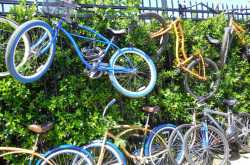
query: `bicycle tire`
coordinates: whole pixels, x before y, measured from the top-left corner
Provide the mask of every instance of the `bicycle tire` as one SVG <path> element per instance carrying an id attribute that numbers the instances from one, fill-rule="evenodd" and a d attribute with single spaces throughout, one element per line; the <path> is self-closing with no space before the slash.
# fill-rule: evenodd
<path id="1" fill-rule="evenodd" d="M 210 125 L 208 125 L 208 131 L 212 131 L 214 132 L 213 137 L 215 137 L 216 133 L 218 136 L 216 140 L 218 141 L 215 141 L 211 140 L 211 136 L 210 139 L 208 136 L 209 142 L 210 143 L 214 143 L 213 146 L 220 146 L 220 141 L 224 146 L 222 150 L 217 150 L 217 152 L 223 152 L 224 157 L 220 165 L 224 165 L 228 163 L 229 155 L 229 147 L 228 142 L 224 134 L 219 130 L 217 128 Z M 185 153 L 185 157 L 190 165 L 198 165 L 198 161 L 196 160 L 197 161 L 190 159 L 191 146 L 192 147 L 195 145 L 190 145 L 188 142 L 189 139 L 188 139 L 190 135 L 194 137 L 192 134 L 193 134 L 193 131 L 195 131 L 195 135 L 199 135 L 196 132 L 196 130 L 200 130 L 203 126 L 200 124 L 190 129 L 189 130 L 186 134 L 184 138 Z M 202 161 L 201 164 L 204 164 L 203 160 L 204 161 L 208 160 L 210 165 L 212 163 L 213 163 L 211 159 L 209 159 L 210 157 L 206 159 L 204 158 L 206 157 L 202 157 Z M 208 148 L 209 152 L 209 153 L 212 152 L 211 154 L 213 153 L 211 150 L 211 148 Z M 199 152 L 201 150 L 200 148 Z M 209 164 L 208 163 L 204 163 L 207 164 Z M 218 139 L 219 136 L 219 141 Z M 192 138 L 191 140 L 193 141 Z M 210 156 L 212 155 L 208 155 Z M 202 156 L 198 156 L 200 157 Z"/>
<path id="2" fill-rule="evenodd" d="M 7 50 L 6 48 L 5 60 L 7 67 L 10 73 L 14 78 L 23 83 L 30 83 L 35 81 L 39 79 L 47 72 L 49 68 L 52 63 L 55 53 L 56 47 L 55 42 L 52 42 L 49 49 L 49 55 L 46 59 L 46 63 L 40 66 L 42 66 L 43 67 L 37 69 L 35 73 L 31 75 L 27 76 L 22 74 L 19 72 L 20 68 L 18 69 L 15 64 L 15 55 L 16 47 L 22 37 L 22 35 L 27 34 L 29 30 L 36 27 L 40 27 L 48 32 L 45 33 L 49 35 L 48 36 L 52 38 L 52 34 L 54 34 L 52 28 L 46 22 L 39 20 L 31 20 L 33 21 L 28 21 L 18 27 L 14 33 L 12 35 L 8 43 Z M 26 65 L 27 61 L 27 59 L 25 63 Z M 31 57 L 29 54 L 29 58 Z M 29 52 L 31 52 L 30 49 Z"/>
<path id="3" fill-rule="evenodd" d="M 183 162 L 185 158 L 185 154 L 184 139 L 185 134 L 183 134 L 181 130 L 185 129 L 183 128 L 188 128 L 188 130 L 193 126 L 195 126 L 192 124 L 184 124 L 177 126 L 173 132 L 171 134 L 169 138 L 168 146 L 169 150 L 169 156 L 174 165 L 181 165 Z M 181 148 L 181 152 L 175 151 L 177 153 L 172 153 L 174 152 L 173 149 L 174 149 L 173 146 L 174 145 L 176 144 L 176 140 L 180 140 L 182 144 L 180 150 Z M 178 138 L 176 137 L 177 135 L 178 137 Z M 186 133 L 185 131 L 184 133 Z"/>
<path id="4" fill-rule="evenodd" d="M 204 58 L 205 65 L 211 66 L 212 70 L 211 75 L 205 75 L 208 76 L 215 75 L 215 80 L 212 80 L 211 84 L 209 84 L 209 88 L 208 91 L 205 91 L 205 94 L 202 95 L 198 95 L 196 90 L 195 92 L 191 87 L 190 88 L 189 79 L 190 81 L 192 77 L 195 77 L 189 73 L 185 73 L 184 76 L 184 86 L 186 91 L 190 94 L 197 99 L 201 99 L 204 101 L 208 99 L 214 95 L 218 89 L 219 88 L 220 80 L 220 72 L 218 68 L 217 64 L 210 59 L 208 58 Z M 187 67 L 188 70 L 192 70 L 196 65 L 199 65 L 199 62 L 202 60 L 197 58 L 198 59 L 193 60 Z M 192 84 L 190 85 L 195 85 L 194 82 L 190 82 Z M 196 81 L 198 82 L 198 80 L 196 77 L 195 80 Z M 206 82 L 206 80 L 202 80 L 202 82 Z M 199 82 L 198 85 L 201 85 L 201 82 Z"/>
<path id="5" fill-rule="evenodd" d="M 237 141 L 240 146 L 240 152 L 243 153 L 249 153 L 250 151 L 250 114 L 248 113 L 243 113 L 245 112 L 237 114 L 239 115 L 238 121 L 239 120 L 241 122 L 245 122 L 243 123 L 245 127 L 243 128 L 239 128 L 242 129 L 242 132 L 244 135 L 246 131 L 248 133 L 242 137 L 243 138 L 237 140 Z"/>
<path id="6" fill-rule="evenodd" d="M 126 67 L 119 64 L 119 61 L 126 62 L 128 66 L 133 68 L 137 70 L 138 72 L 141 71 L 140 74 L 149 78 L 148 84 L 145 80 L 144 84 L 137 87 L 138 84 L 136 82 L 134 89 L 135 90 L 127 89 L 121 83 L 118 79 L 119 79 L 119 75 L 112 69 L 109 73 L 109 77 L 113 86 L 117 90 L 122 94 L 128 97 L 135 98 L 146 96 L 148 94 L 153 90 L 156 83 L 156 79 L 157 75 L 156 68 L 151 58 L 142 51 L 136 48 L 124 48 L 119 50 L 113 55 L 112 56 L 110 60 L 110 65 L 112 68 L 119 67 Z M 145 62 L 146 69 L 142 68 L 143 70 L 138 71 L 138 68 L 134 68 L 135 62 L 138 62 L 139 58 L 140 59 L 144 61 L 141 61 L 137 64 L 136 65 L 140 64 L 141 67 L 142 62 Z M 122 78 L 126 81 L 129 79 L 124 78 L 123 73 Z M 128 58 L 128 54 L 131 54 L 131 58 Z M 136 60 L 132 61 L 135 57 L 136 56 L 137 56 Z M 132 73 L 129 75 L 134 74 L 133 76 L 138 76 L 133 73 Z M 122 59 L 123 56 L 126 59 Z M 148 71 L 150 73 L 145 73 Z M 131 61 L 130 59 L 133 57 Z M 132 65 L 131 63 L 133 63 L 133 66 Z"/>
<path id="7" fill-rule="evenodd" d="M 164 27 L 166 26 L 166 22 L 164 18 L 158 14 L 156 13 L 150 12 L 146 12 L 148 13 L 143 13 L 139 15 L 139 19 L 147 19 L 151 20 L 155 19 L 155 20 L 159 21 L 159 22 L 163 28 Z M 157 51 L 156 56 L 157 58 L 155 59 L 159 60 L 159 59 L 162 54 L 166 49 L 167 44 L 168 42 L 169 36 L 168 34 L 164 34 L 162 37 L 161 42 Z"/>
<path id="8" fill-rule="evenodd" d="M 108 156 L 112 156 L 115 158 L 111 160 L 114 164 L 121 165 L 126 165 L 126 159 L 122 152 L 119 150 L 117 146 L 110 142 L 106 141 L 104 146 L 105 150 L 105 154 L 110 154 L 106 157 L 104 157 L 104 162 L 102 162 L 102 164 L 106 164 L 108 165 L 108 162 L 110 160 L 107 160 Z M 97 140 L 83 147 L 85 149 L 90 153 L 93 159 L 95 164 L 99 163 L 98 162 L 99 155 L 98 156 L 95 154 L 99 154 L 98 150 L 99 148 L 100 150 L 103 145 L 103 141 L 101 140 Z M 116 160 L 115 161 L 115 162 L 112 161 Z M 106 160 L 107 162 L 105 162 Z"/>
<path id="9" fill-rule="evenodd" d="M 1 52 L 5 52 L 6 46 L 5 48 L 5 43 L 6 45 L 12 33 L 18 28 L 18 24 L 14 21 L 10 19 L 3 17 L 0 16 L 0 25 L 1 23 L 3 28 L 5 24 L 7 27 L 8 25 L 8 29 L 6 30 L 14 30 L 10 32 L 11 31 L 6 31 L 7 34 L 3 34 L 2 33 L 6 33 L 5 32 L 2 28 L 1 30 L 0 28 L 1 32 L 1 36 L 5 37 L 3 36 L 7 35 L 6 38 L 3 38 L 4 42 L 3 40 L 4 43 L 3 44 L 1 39 L 1 46 L 2 44 L 1 49 L 2 49 Z M 28 50 L 29 46 L 29 40 L 27 35 L 25 35 L 24 38 L 23 38 L 26 50 Z M 4 77 L 9 75 L 10 74 L 7 70 L 7 68 L 6 66 L 6 70 L 1 70 L 0 73 L 0 77 Z M 17 68 L 21 66 L 25 63 L 25 57 L 27 57 L 28 53 L 29 52 L 25 52 L 24 60 L 17 66 Z M 7 65 L 4 62 L 5 60 L 3 59 L 4 60 L 0 62 L 3 62 L 3 66 L 4 65 Z M 3 53 L 3 57 L 4 59 L 4 55 Z M 2 66 L 1 68 L 3 68 Z"/>
<path id="10" fill-rule="evenodd" d="M 153 144 L 154 139 L 157 139 L 157 137 L 164 138 L 162 139 L 167 140 L 165 136 L 164 137 L 160 134 L 169 135 L 168 137 L 170 137 L 170 136 L 176 127 L 175 125 L 171 124 L 163 124 L 158 126 L 157 126 L 153 128 L 150 132 L 146 141 L 144 149 L 145 155 L 150 157 L 154 156 L 154 153 L 151 152 L 155 152 L 157 147 L 160 147 L 155 145 L 157 144 Z M 150 162 L 152 163 L 150 164 L 158 164 L 156 163 L 165 164 L 169 164 L 171 163 L 168 155 L 168 151 L 166 151 L 164 158 L 157 159 L 155 160 L 151 158 Z M 167 149 L 165 150 L 168 150 L 168 141 L 165 141 L 166 144 L 164 144 L 165 146 L 163 147 Z M 159 151 L 156 152 L 156 153 L 157 154 Z"/>
<path id="11" fill-rule="evenodd" d="M 45 153 L 44 158 L 48 159 L 46 160 L 48 161 L 42 160 L 44 161 L 39 160 L 36 164 L 37 165 L 48 165 L 51 163 L 54 165 L 65 165 L 68 163 L 67 160 L 71 162 L 70 163 L 74 164 L 85 165 L 94 165 L 91 156 L 89 152 L 82 148 L 70 145 L 63 145 L 61 146 L 60 146 Z M 63 158 L 57 159 L 56 158 L 60 156 L 64 158 L 62 159 Z M 70 154 L 73 156 L 69 157 L 69 155 Z M 66 157 L 65 155 L 66 153 Z"/>

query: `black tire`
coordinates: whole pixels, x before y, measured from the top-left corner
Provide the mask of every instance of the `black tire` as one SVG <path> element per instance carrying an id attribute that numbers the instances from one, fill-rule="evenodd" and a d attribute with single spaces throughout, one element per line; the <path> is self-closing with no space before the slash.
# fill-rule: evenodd
<path id="1" fill-rule="evenodd" d="M 171 133 L 171 134 L 169 138 L 168 146 L 169 150 L 169 157 L 171 161 L 172 161 L 174 165 L 181 165 L 185 160 L 185 154 L 184 139 L 185 133 L 194 125 L 192 124 L 183 124 L 179 126 Z"/>
<path id="2" fill-rule="evenodd" d="M 209 141 L 208 148 L 204 149 L 203 148 L 202 142 L 197 141 L 203 139 L 196 136 L 200 136 L 199 131 L 203 128 L 205 128 L 201 125 L 198 125 L 188 130 L 184 138 L 185 154 L 185 156 L 187 160 L 190 165 L 197 165 L 201 164 L 204 165 L 204 164 L 208 165 L 216 164 L 220 165 L 224 165 L 228 163 L 229 155 L 229 147 L 228 142 L 225 136 L 221 131 L 214 127 L 209 125 L 207 128 L 208 128 L 208 136 Z M 192 154 L 199 154 L 197 151 L 201 151 L 203 155 L 202 154 L 202 158 L 200 155 L 197 157 L 200 158 L 200 164 L 198 160 L 192 160 L 191 155 Z M 215 155 L 220 155 L 223 154 L 223 157 L 220 163 L 219 162 L 215 160 Z M 197 149 L 198 146 L 202 146 L 200 150 Z M 197 148 L 193 150 L 197 152 L 193 152 L 192 153 L 192 148 Z M 194 141 L 193 137 L 196 137 L 196 140 Z M 222 146 L 222 148 L 219 147 Z"/>
<path id="3" fill-rule="evenodd" d="M 250 151 L 250 114 L 248 113 L 239 113 L 239 116 L 238 121 L 245 126 L 242 127 L 241 125 L 240 128 L 242 131 L 243 136 L 238 139 L 238 141 L 237 141 L 240 146 L 240 152 L 243 153 L 249 153 Z"/>
<path id="4" fill-rule="evenodd" d="M 189 73 L 186 73 L 184 76 L 184 82 L 185 90 L 194 97 L 199 100 L 205 101 L 206 100 L 215 94 L 216 91 L 218 90 L 220 82 L 220 72 L 218 68 L 217 64 L 210 59 L 206 58 L 204 58 L 204 60 L 206 67 L 206 75 L 208 78 L 208 80 L 200 80 Z M 191 70 L 197 66 L 201 61 L 201 59 L 198 59 L 198 58 L 194 60 L 188 65 L 187 69 Z M 209 67 L 211 70 L 208 74 L 208 70 Z M 204 90 L 205 86 L 207 88 L 209 88 Z M 194 81 L 191 80 L 194 79 Z M 197 89 L 195 88 L 196 86 L 197 88 Z"/>
<path id="5" fill-rule="evenodd" d="M 158 14 L 156 13 L 150 12 L 146 12 L 148 13 L 143 13 L 139 15 L 139 20 L 145 21 L 146 20 L 153 21 L 151 20 L 155 20 L 162 26 L 160 27 L 164 27 L 166 26 L 166 22 L 164 18 Z M 168 34 L 164 34 L 161 38 L 161 42 L 157 44 L 158 47 L 156 53 L 156 60 L 158 60 L 159 59 L 161 54 L 165 51 L 167 42 L 168 42 L 168 38 L 169 38 Z M 132 31 L 136 29 L 137 28 L 139 28 L 139 26 L 138 22 L 134 22 L 134 24 L 130 26 L 129 32 L 130 31 Z M 149 31 L 152 32 L 157 32 L 155 31 Z"/>

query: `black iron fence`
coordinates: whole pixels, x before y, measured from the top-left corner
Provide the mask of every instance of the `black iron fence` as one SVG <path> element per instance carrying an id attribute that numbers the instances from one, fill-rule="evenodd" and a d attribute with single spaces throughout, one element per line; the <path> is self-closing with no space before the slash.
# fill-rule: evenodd
<path id="1" fill-rule="evenodd" d="M 160 13 L 164 13 L 169 16 L 195 19 L 206 19 L 214 16 L 223 11 L 233 9 L 238 11 L 234 13 L 235 19 L 242 20 L 247 20 L 250 13 L 250 8 L 248 8 L 248 5 L 231 5 L 223 3 L 221 4 L 214 4 L 209 1 L 205 3 L 200 3 L 194 2 L 190 0 L 185 2 L 185 0 L 141 0 L 139 4 L 133 4 L 133 0 L 128 0 L 130 5 L 130 6 L 138 8 L 142 12 L 148 11 L 152 11 Z M 125 0 L 118 0 L 108 1 L 108 3 L 104 0 L 93 0 L 91 4 L 81 4 L 81 7 L 87 9 L 91 10 L 93 8 L 101 8 L 105 9 L 110 8 L 120 10 L 126 9 L 129 7 L 124 4 L 127 4 Z M 6 15 L 11 7 L 12 6 L 21 3 L 17 0 L 0 0 L 0 15 Z M 27 5 L 30 5 L 35 1 L 27 0 Z M 41 1 L 38 0 L 38 5 L 42 5 Z"/>

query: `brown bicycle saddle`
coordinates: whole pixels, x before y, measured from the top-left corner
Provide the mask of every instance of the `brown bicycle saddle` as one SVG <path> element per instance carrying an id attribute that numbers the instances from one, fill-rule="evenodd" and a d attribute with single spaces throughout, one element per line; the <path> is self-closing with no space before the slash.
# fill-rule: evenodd
<path id="1" fill-rule="evenodd" d="M 49 123 L 43 124 L 42 125 L 34 124 L 28 125 L 28 129 L 33 132 L 39 134 L 46 133 L 53 128 L 54 123 L 50 122 Z"/>
<path id="2" fill-rule="evenodd" d="M 158 106 L 146 106 L 142 108 L 142 111 L 148 113 L 155 113 L 160 112 L 160 107 Z"/>

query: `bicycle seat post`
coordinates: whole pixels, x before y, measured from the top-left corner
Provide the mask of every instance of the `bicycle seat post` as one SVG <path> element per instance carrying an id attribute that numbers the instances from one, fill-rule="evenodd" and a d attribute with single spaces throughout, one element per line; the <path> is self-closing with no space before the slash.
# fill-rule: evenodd
<path id="1" fill-rule="evenodd" d="M 147 119 L 144 127 L 145 131 L 144 134 L 146 134 L 146 131 L 149 125 L 150 114 L 148 112 L 147 117 Z"/>
<path id="2" fill-rule="evenodd" d="M 35 143 L 33 147 L 32 148 L 32 149 L 34 152 L 37 151 L 38 147 L 37 147 L 40 135 L 41 134 L 37 134 L 36 137 Z"/>
<path id="3" fill-rule="evenodd" d="M 36 134 L 36 138 L 35 143 L 32 148 L 33 153 L 35 153 L 38 149 L 38 143 L 40 135 L 41 134 Z M 33 155 L 29 158 L 31 163 L 32 160 L 33 162 L 34 156 L 34 155 Z"/>

